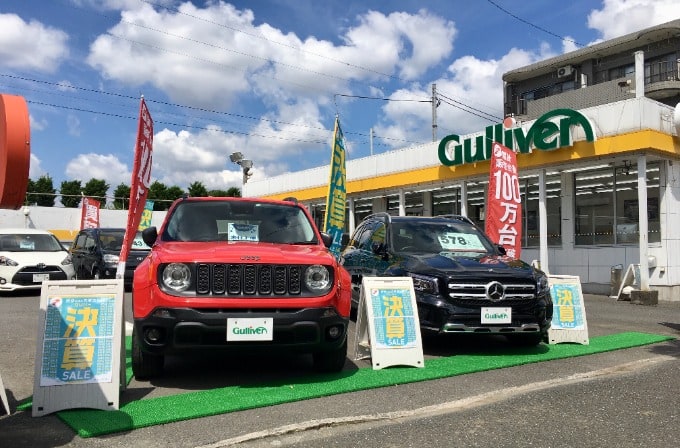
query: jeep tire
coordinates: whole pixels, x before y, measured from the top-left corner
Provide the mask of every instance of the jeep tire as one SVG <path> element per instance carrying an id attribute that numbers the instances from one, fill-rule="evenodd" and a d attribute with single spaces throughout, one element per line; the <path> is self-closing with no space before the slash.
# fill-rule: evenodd
<path id="1" fill-rule="evenodd" d="M 347 339 L 346 337 L 344 343 L 338 348 L 334 350 L 323 352 L 317 352 L 313 354 L 313 363 L 315 371 L 322 373 L 327 373 L 340 372 L 344 367 L 347 355 Z"/>

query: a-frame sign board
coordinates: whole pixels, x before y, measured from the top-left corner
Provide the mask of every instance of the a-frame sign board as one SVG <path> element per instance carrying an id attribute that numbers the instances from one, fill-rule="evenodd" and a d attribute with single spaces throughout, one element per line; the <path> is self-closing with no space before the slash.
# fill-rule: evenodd
<path id="1" fill-rule="evenodd" d="M 553 344 L 567 342 L 580 343 L 578 344 L 589 345 L 589 339 L 585 307 L 581 285 L 579 276 L 561 275 L 548 275 L 551 295 L 554 309 L 551 327 L 548 332 L 549 343 Z"/>
<path id="2" fill-rule="evenodd" d="M 123 301 L 124 291 L 122 278 L 113 280 L 45 281 L 42 286 L 35 366 L 32 412 L 33 417 L 46 415 L 60 410 L 76 408 L 87 408 L 109 410 L 118 410 L 120 393 L 125 383 L 125 366 L 122 340 L 124 336 Z"/>
<path id="3" fill-rule="evenodd" d="M 424 361 L 415 294 L 412 279 L 408 277 L 363 277 L 357 319 L 357 328 L 355 342 L 355 360 L 371 358 L 373 370 L 398 365 L 424 367 Z"/>

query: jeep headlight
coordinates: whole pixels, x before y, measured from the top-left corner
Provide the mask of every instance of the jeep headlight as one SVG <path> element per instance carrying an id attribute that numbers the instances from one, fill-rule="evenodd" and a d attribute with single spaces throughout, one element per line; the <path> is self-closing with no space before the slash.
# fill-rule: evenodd
<path id="1" fill-rule="evenodd" d="M 438 286 L 438 282 L 437 278 L 418 274 L 408 273 L 407 275 L 412 278 L 413 282 L 414 289 L 416 292 L 436 294 L 439 290 Z"/>
<path id="2" fill-rule="evenodd" d="M 162 284 L 170 289 L 180 292 L 186 290 L 190 286 L 191 278 L 191 270 L 186 264 L 180 263 L 170 263 L 163 269 L 161 279 Z"/>
<path id="3" fill-rule="evenodd" d="M 306 269 L 304 277 L 305 286 L 311 291 L 315 293 L 322 294 L 328 291 L 331 286 L 331 279 L 329 271 L 325 266 L 319 265 L 312 265 Z"/>

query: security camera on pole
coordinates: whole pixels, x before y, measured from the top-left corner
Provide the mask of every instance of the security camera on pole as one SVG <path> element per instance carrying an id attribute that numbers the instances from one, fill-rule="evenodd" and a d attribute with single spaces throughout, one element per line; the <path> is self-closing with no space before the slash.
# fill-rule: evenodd
<path id="1" fill-rule="evenodd" d="M 244 159 L 242 152 L 234 152 L 229 156 L 231 162 L 241 166 L 243 173 L 243 184 L 247 183 L 247 181 L 252 175 L 253 160 L 248 159 Z"/>

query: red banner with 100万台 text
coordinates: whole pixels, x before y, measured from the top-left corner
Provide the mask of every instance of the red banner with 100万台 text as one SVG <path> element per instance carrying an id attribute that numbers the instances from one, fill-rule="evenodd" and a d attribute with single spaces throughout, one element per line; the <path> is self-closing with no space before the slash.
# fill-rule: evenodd
<path id="1" fill-rule="evenodd" d="M 508 256 L 516 259 L 520 258 L 522 225 L 521 220 L 521 201 L 516 154 L 510 149 L 498 143 L 494 142 L 492 149 L 492 153 L 490 169 L 485 230 L 492 241 L 501 245 L 505 248 Z"/>

